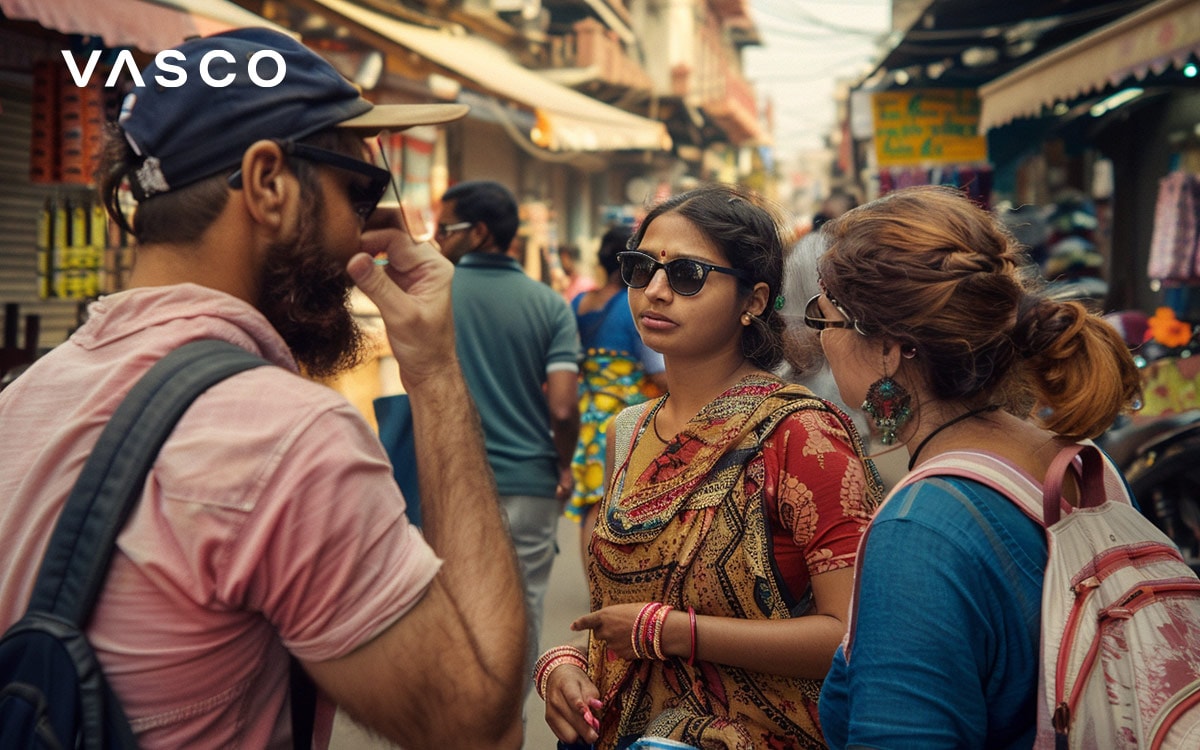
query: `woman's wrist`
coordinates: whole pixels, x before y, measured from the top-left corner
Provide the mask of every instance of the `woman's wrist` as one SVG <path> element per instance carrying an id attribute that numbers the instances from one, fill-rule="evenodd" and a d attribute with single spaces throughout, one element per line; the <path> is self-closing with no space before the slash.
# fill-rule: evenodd
<path id="1" fill-rule="evenodd" d="M 559 667 L 566 665 L 575 666 L 586 673 L 587 667 L 587 661 L 583 651 L 574 646 L 566 645 L 552 648 L 543 653 L 534 665 L 533 678 L 535 688 L 539 696 L 545 701 L 546 695 L 546 690 L 551 674 Z"/>
<path id="2" fill-rule="evenodd" d="M 693 607 L 672 610 L 667 616 L 666 634 L 664 638 L 664 648 L 670 656 L 678 657 L 693 663 L 695 659 L 695 645 L 696 641 L 695 628 L 696 617 Z"/>

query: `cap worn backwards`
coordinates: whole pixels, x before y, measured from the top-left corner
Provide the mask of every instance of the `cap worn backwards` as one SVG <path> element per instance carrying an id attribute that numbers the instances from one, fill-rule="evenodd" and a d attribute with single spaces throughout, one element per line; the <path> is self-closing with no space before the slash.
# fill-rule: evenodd
<path id="1" fill-rule="evenodd" d="M 190 40 L 175 48 L 178 54 L 161 53 L 142 71 L 143 87 L 135 87 L 123 105 L 119 123 L 129 144 L 143 161 L 130 177 L 134 194 L 139 200 L 187 185 L 239 164 L 246 148 L 262 139 L 299 139 L 334 126 L 362 130 L 365 137 L 382 131 L 449 122 L 463 117 L 469 108 L 459 104 L 372 104 L 327 61 L 287 34 L 264 28 L 246 28 Z"/>

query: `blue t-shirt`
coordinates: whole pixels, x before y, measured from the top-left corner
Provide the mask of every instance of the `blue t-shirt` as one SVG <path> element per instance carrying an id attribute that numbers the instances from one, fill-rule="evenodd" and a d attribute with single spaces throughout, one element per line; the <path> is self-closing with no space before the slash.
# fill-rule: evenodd
<path id="1" fill-rule="evenodd" d="M 977 482 L 955 477 L 934 477 L 915 482 L 887 502 L 873 522 L 859 572 L 856 631 L 849 665 L 839 648 L 823 687 L 819 707 L 822 728 L 830 748 L 1029 748 L 1033 743 L 1037 710 L 1041 593 L 1047 553 L 1043 530 L 1005 496 Z"/>

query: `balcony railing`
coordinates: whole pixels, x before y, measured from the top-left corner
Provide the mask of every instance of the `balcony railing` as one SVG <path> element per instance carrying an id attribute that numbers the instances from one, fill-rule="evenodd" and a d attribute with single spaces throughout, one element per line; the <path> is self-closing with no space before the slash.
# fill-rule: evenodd
<path id="1" fill-rule="evenodd" d="M 649 91 L 652 82 L 640 64 L 628 55 L 616 34 L 594 19 L 587 18 L 575 23 L 571 34 L 550 37 L 546 62 L 550 69 L 564 69 L 580 71 L 571 81 L 561 81 L 576 86 L 585 83 L 600 83 L 619 88 Z M 551 76 L 562 80 L 564 76 Z"/>
<path id="2" fill-rule="evenodd" d="M 730 54 L 722 44 L 720 35 L 706 28 L 700 32 L 696 57 L 692 66 L 679 65 L 672 72 L 673 93 L 691 104 L 700 108 L 726 131 L 734 142 L 739 143 L 756 139 L 760 134 L 756 96 L 751 85 L 730 62 Z"/>

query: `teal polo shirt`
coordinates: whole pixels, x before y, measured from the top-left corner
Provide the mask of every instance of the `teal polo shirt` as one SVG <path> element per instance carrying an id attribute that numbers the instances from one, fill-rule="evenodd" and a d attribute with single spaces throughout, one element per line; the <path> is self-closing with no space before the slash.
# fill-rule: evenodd
<path id="1" fill-rule="evenodd" d="M 470 391 L 482 419 L 488 460 L 494 472 L 500 494 L 554 497 L 558 479 L 558 459 L 551 434 L 548 408 L 543 386 L 548 373 L 558 370 L 577 372 L 580 350 L 575 317 L 566 302 L 551 288 L 529 277 L 517 261 L 506 255 L 490 253 L 465 254 L 456 267 L 452 291 L 458 356 Z"/>

